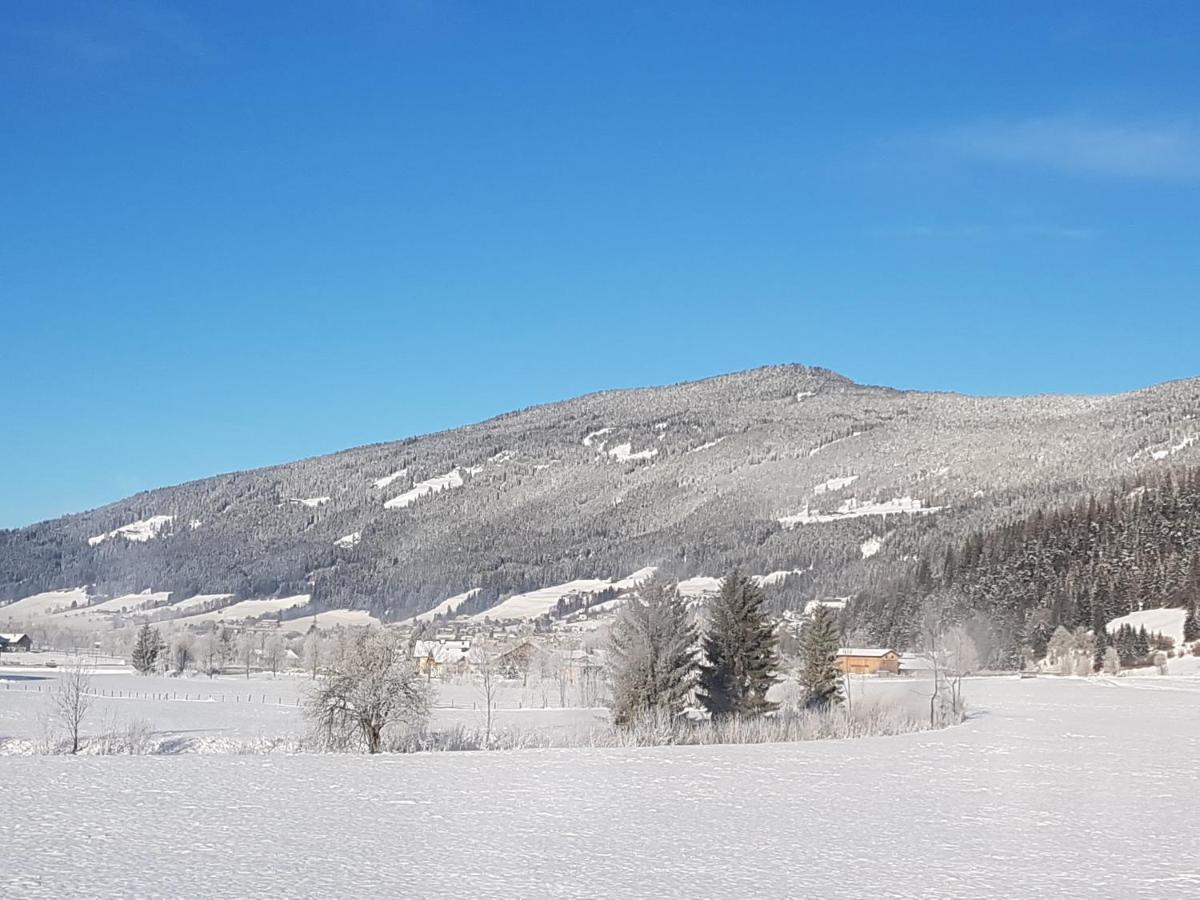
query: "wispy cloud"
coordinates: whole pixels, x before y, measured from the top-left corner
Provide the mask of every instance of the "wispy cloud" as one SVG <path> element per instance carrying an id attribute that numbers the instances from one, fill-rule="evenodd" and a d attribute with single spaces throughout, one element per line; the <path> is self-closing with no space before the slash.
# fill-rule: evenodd
<path id="1" fill-rule="evenodd" d="M 978 122 L 940 132 L 933 136 L 936 143 L 964 157 L 990 162 L 1034 166 L 1066 172 L 1140 179 L 1184 180 L 1200 179 L 1200 127 L 1195 121 L 1151 122 L 1105 120 L 1082 115 L 1063 115 L 1004 121 Z"/>

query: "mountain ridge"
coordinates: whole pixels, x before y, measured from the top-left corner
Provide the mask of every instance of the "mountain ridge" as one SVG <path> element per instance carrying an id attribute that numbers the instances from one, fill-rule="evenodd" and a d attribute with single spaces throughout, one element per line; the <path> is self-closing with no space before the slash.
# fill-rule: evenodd
<path id="1" fill-rule="evenodd" d="M 311 591 L 317 606 L 362 608 L 391 620 L 421 613 L 446 599 L 475 589 L 483 609 L 509 595 L 579 578 L 618 578 L 653 564 L 675 577 L 710 576 L 736 564 L 757 572 L 807 570 L 776 589 L 785 606 L 860 588 L 874 566 L 903 564 L 915 551 L 1019 514 L 1037 504 L 1070 500 L 1148 469 L 1196 460 L 1200 426 L 1200 379 L 1185 379 L 1115 395 L 1054 395 L 996 398 L 863 385 L 827 369 L 789 363 L 661 386 L 607 390 L 512 411 L 469 425 L 151 489 L 106 505 L 0 533 L 0 599 L 87 584 L 106 595 L 146 590 L 284 597 Z M 879 552 L 863 556 L 866 541 L 879 542 Z"/>

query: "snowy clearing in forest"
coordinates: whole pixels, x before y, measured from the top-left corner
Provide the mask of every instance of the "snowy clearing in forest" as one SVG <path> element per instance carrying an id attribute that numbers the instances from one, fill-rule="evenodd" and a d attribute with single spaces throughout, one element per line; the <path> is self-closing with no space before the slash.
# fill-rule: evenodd
<path id="1" fill-rule="evenodd" d="M 588 433 L 582 440 L 582 446 L 590 448 L 594 445 L 596 438 L 602 437 L 612 432 L 613 428 L 607 427 Z M 605 442 L 601 442 L 597 445 L 599 450 L 603 450 Z"/>
<path id="2" fill-rule="evenodd" d="M 878 537 L 872 537 L 861 544 L 860 549 L 863 560 L 869 559 L 877 555 L 882 547 L 882 539 Z"/>
<path id="3" fill-rule="evenodd" d="M 126 757 L 15 757 L 4 760 L 6 800 L 13 813 L 0 818 L 0 845 L 17 864 L 6 868 L 2 882 L 13 896 L 261 896 L 278 894 L 281 883 L 306 896 L 455 896 L 496 897 L 783 896 L 832 898 L 1183 897 L 1200 893 L 1200 847 L 1185 837 L 1195 829 L 1192 750 L 1200 740 L 1200 680 L 1172 678 L 1096 680 L 1010 677 L 967 681 L 967 698 L 974 715 L 963 727 L 904 736 L 787 744 L 445 753 L 392 756 L 319 755 Z M 1150 809 L 1135 830 L 1095 824 L 1124 821 L 1137 809 Z M 275 722 L 271 706 L 244 704 L 238 712 Z M 188 815 L 185 828 L 163 827 L 189 809 L 220 812 Z M 928 683 L 891 680 L 919 698 Z M 223 709 L 222 703 L 179 703 L 177 710 Z"/>
<path id="4" fill-rule="evenodd" d="M 1158 608 L 1134 612 L 1107 622 L 1106 629 L 1109 633 L 1115 633 L 1122 625 L 1130 625 L 1135 631 L 1144 627 L 1149 634 L 1160 634 L 1173 640 L 1176 647 L 1181 647 L 1184 642 L 1183 632 L 1186 610 L 1179 608 Z"/>
<path id="5" fill-rule="evenodd" d="M 835 492 L 843 489 L 853 484 L 860 478 L 857 474 L 848 476 L 832 478 L 814 487 L 813 494 L 820 495 L 829 492 Z"/>
<path id="6" fill-rule="evenodd" d="M 337 539 L 333 542 L 335 546 L 346 549 L 352 548 L 356 546 L 360 543 L 362 536 L 362 532 L 354 532 Z"/>
<path id="7" fill-rule="evenodd" d="M 87 542 L 91 546 L 95 546 L 107 540 L 118 537 L 134 542 L 145 542 L 155 538 L 174 521 L 174 515 L 155 515 L 147 519 L 136 521 L 103 534 L 89 537 Z"/>
<path id="8" fill-rule="evenodd" d="M 807 508 L 799 513 L 777 518 L 781 525 L 789 528 L 797 525 L 826 523 L 871 516 L 884 516 L 900 514 L 909 515 L 931 514 L 941 511 L 942 507 L 926 507 L 921 500 L 908 497 L 900 497 L 885 501 L 875 501 L 861 502 L 854 498 L 850 498 L 843 502 L 834 513 L 811 512 Z"/>
<path id="9" fill-rule="evenodd" d="M 407 468 L 403 468 L 390 474 L 374 480 L 371 485 L 377 489 L 382 489 L 388 487 L 395 481 L 407 475 Z"/>
<path id="10" fill-rule="evenodd" d="M 464 483 L 460 470 L 457 467 L 449 472 L 417 483 L 409 490 L 383 503 L 385 509 L 405 508 L 425 495 L 439 493 L 445 490 L 461 487 Z"/>
<path id="11" fill-rule="evenodd" d="M 619 461 L 630 461 L 650 459 L 658 454 L 658 449 L 652 448 L 640 451 L 634 452 L 631 443 L 627 442 L 606 450 L 608 455 Z"/>
<path id="12" fill-rule="evenodd" d="M 311 508 L 317 508 L 331 502 L 331 497 L 327 496 L 319 496 L 321 497 L 303 498 L 288 498 L 287 503 L 294 505 L 299 505 Z"/>

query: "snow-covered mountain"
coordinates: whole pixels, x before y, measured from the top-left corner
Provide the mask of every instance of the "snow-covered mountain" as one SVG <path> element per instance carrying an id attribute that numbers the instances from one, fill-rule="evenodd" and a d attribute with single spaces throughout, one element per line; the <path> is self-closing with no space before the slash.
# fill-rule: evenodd
<path id="1" fill-rule="evenodd" d="M 768 587 L 788 604 L 854 592 L 872 567 L 893 567 L 938 544 L 1049 504 L 1104 490 L 1146 469 L 1200 462 L 1200 379 L 1110 397 L 981 398 L 863 386 L 827 370 L 782 365 L 665 387 L 605 392 L 516 412 L 464 428 L 146 492 L 98 509 L 0 534 L 0 597 L 8 600 L 85 585 L 111 598 L 146 591 L 172 591 L 175 601 L 197 594 L 230 594 L 232 599 L 312 596 L 312 607 L 357 607 L 389 620 L 408 618 L 461 594 L 475 616 L 507 599 L 563 584 L 616 581 L 652 565 L 677 578 L 718 575 L 734 566 L 772 578 Z"/>

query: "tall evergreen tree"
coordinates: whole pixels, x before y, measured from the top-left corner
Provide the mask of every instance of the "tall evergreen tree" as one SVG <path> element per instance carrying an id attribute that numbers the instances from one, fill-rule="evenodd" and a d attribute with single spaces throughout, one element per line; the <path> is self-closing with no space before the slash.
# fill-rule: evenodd
<path id="1" fill-rule="evenodd" d="M 801 634 L 801 656 L 802 664 L 799 681 L 804 693 L 804 704 L 810 708 L 823 710 L 843 702 L 841 686 L 842 673 L 835 662 L 840 645 L 840 632 L 835 611 L 828 606 L 818 606 L 812 621 Z"/>
<path id="2" fill-rule="evenodd" d="M 684 710 L 694 682 L 696 663 L 696 632 L 685 602 L 674 586 L 654 578 L 639 585 L 636 595 L 621 607 L 611 630 L 607 659 L 612 690 L 611 709 L 614 724 L 627 727 L 648 715 L 676 716 Z"/>
<path id="3" fill-rule="evenodd" d="M 755 580 L 735 570 L 722 580 L 719 592 L 708 604 L 708 624 L 703 643 L 703 661 L 700 666 L 698 700 L 715 719 L 739 716 L 756 716 L 777 707 L 765 697 L 776 678 L 777 658 L 775 629 L 766 614 L 766 596 Z"/>
<path id="4" fill-rule="evenodd" d="M 132 652 L 131 661 L 136 671 L 143 674 L 153 671 L 160 657 L 165 649 L 165 643 L 157 631 L 147 622 L 140 629 Z"/>
<path id="5" fill-rule="evenodd" d="M 1200 606 L 1200 602 L 1194 599 L 1188 604 L 1183 629 L 1183 634 L 1184 640 L 1189 642 L 1193 641 L 1200 640 Z"/>
<path id="6" fill-rule="evenodd" d="M 1098 672 L 1102 670 L 1106 653 L 1109 647 L 1108 637 L 1105 628 L 1103 626 L 1093 629 L 1094 650 L 1093 655 L 1093 671 Z"/>

